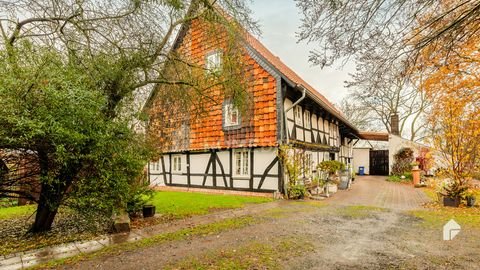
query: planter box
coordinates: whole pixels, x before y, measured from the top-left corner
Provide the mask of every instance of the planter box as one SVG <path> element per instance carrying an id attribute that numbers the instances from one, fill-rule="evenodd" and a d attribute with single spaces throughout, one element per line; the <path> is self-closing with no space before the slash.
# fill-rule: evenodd
<path id="1" fill-rule="evenodd" d="M 444 206 L 453 207 L 458 207 L 460 204 L 460 198 L 453 198 L 449 197 L 445 197 L 444 196 L 443 201 Z"/>
<path id="2" fill-rule="evenodd" d="M 145 218 L 149 217 L 153 217 L 155 214 L 155 210 L 156 210 L 155 206 L 151 205 L 144 205 L 142 211 L 143 209 L 142 213 L 143 211 L 143 217 Z"/>

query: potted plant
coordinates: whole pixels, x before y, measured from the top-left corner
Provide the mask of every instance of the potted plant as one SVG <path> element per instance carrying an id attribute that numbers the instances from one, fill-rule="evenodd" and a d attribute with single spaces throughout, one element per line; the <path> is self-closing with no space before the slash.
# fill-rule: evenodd
<path id="1" fill-rule="evenodd" d="M 444 206 L 454 207 L 458 207 L 460 205 L 461 199 L 464 195 L 468 188 L 463 182 L 464 181 L 458 181 L 454 180 L 452 181 L 451 181 L 443 187 L 443 193 L 442 191 L 443 198 L 443 202 Z"/>
<path id="2" fill-rule="evenodd" d="M 473 207 L 475 205 L 476 199 L 475 195 L 473 191 L 473 189 L 472 191 L 471 189 L 466 192 L 465 200 L 466 200 L 467 207 Z"/>
<path id="3" fill-rule="evenodd" d="M 305 186 L 300 184 L 295 184 L 297 185 L 293 185 L 289 186 L 288 191 L 288 198 L 291 199 L 304 199 L 305 195 L 306 195 L 307 191 Z"/>

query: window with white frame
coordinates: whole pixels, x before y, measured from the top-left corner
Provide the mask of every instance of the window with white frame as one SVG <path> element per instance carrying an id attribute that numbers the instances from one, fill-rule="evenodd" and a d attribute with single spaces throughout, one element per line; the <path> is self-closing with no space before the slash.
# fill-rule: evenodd
<path id="1" fill-rule="evenodd" d="M 221 63 L 222 61 L 221 52 L 220 50 L 216 50 L 212 52 L 211 52 L 206 55 L 206 68 L 208 72 L 212 73 L 217 72 L 221 70 Z"/>
<path id="2" fill-rule="evenodd" d="M 235 150 L 234 153 L 234 176 L 241 177 L 248 177 L 250 174 L 249 152 L 249 150 L 247 149 L 242 149 L 240 150 Z"/>
<path id="3" fill-rule="evenodd" d="M 227 127 L 235 126 L 240 124 L 239 117 L 239 112 L 237 107 L 232 103 L 225 103 L 224 106 L 224 118 L 225 116 L 224 122 L 224 126 Z"/>
<path id="4" fill-rule="evenodd" d="M 306 175 L 310 175 L 312 171 L 313 163 L 313 157 L 311 152 L 307 152 L 304 157 L 305 157 L 304 171 Z"/>
<path id="5" fill-rule="evenodd" d="M 295 109 L 295 121 L 297 125 L 302 125 L 302 108 L 300 106 L 296 106 Z"/>
<path id="6" fill-rule="evenodd" d="M 174 173 L 182 173 L 182 160 L 181 155 L 174 155 L 172 158 L 172 164 L 173 162 L 172 171 Z"/>
<path id="7" fill-rule="evenodd" d="M 304 122 L 305 124 L 305 128 L 306 128 L 310 129 L 311 127 L 311 116 L 309 111 L 305 111 L 305 115 L 304 113 L 305 118 Z"/>

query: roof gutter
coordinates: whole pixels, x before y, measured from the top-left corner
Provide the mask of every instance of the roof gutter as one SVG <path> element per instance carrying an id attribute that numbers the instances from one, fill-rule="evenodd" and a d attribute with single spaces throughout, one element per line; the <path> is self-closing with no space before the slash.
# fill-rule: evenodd
<path id="1" fill-rule="evenodd" d="M 305 99 L 306 95 L 306 88 L 301 85 L 298 84 L 294 87 L 297 89 L 301 89 L 302 91 L 302 96 L 289 107 L 284 110 L 284 123 L 286 138 L 286 144 L 290 143 L 289 142 L 288 121 L 287 123 L 287 112 L 294 108 L 296 106 L 303 100 Z"/>

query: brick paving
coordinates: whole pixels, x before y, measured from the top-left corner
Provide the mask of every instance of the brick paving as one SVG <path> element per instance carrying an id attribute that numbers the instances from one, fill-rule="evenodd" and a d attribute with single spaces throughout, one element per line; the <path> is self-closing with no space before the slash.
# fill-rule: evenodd
<path id="1" fill-rule="evenodd" d="M 414 188 L 413 185 L 389 182 L 385 181 L 386 176 L 357 176 L 350 190 L 340 190 L 325 201 L 329 203 L 343 205 L 358 205 L 373 206 L 392 209 L 403 210 L 411 210 L 421 208 L 422 204 L 431 201 L 422 190 L 418 188 Z"/>

